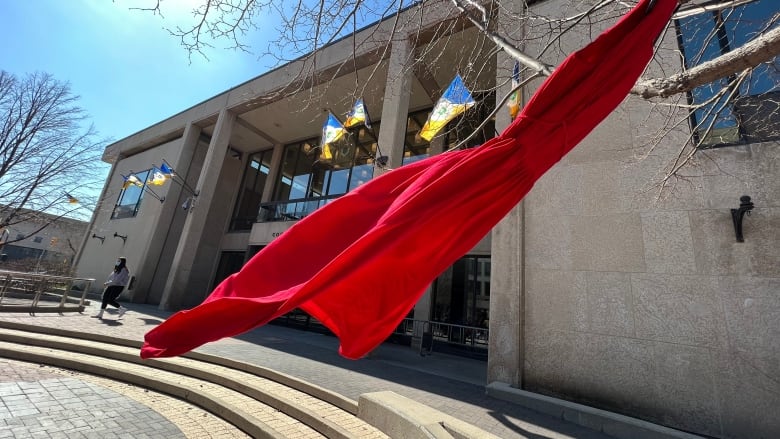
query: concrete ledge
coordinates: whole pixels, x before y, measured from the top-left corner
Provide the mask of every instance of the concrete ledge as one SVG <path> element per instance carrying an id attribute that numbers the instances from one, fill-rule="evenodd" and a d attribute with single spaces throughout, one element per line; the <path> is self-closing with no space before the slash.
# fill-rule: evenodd
<path id="1" fill-rule="evenodd" d="M 358 417 L 377 428 L 392 438 L 417 439 L 499 439 L 498 437 L 456 418 L 390 391 L 363 394 L 358 399 Z"/>
<path id="2" fill-rule="evenodd" d="M 486 388 L 488 395 L 493 397 L 511 402 L 536 411 L 622 439 L 702 439 L 702 437 L 627 416 L 618 414 L 595 408 L 514 388 L 508 384 L 500 382 L 492 382 Z"/>

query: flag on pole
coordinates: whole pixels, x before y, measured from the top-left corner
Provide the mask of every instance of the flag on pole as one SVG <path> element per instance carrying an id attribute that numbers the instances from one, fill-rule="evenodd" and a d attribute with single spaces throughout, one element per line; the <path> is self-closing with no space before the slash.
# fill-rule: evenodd
<path id="1" fill-rule="evenodd" d="M 311 213 L 251 258 L 239 272 L 228 277 L 197 307 L 176 313 L 146 334 L 141 358 L 179 356 L 205 343 L 241 334 L 299 307 L 324 324 L 340 339 L 340 353 L 347 358 L 360 358 L 387 338 L 412 308 L 433 280 L 472 248 L 525 196 L 539 178 L 570 151 L 622 102 L 654 54 L 654 41 L 667 26 L 678 0 L 641 0 L 631 12 L 582 50 L 570 55 L 547 79 L 513 122 L 498 136 L 479 147 L 440 154 L 398 168 L 368 182 Z M 415 267 L 399 276 L 390 275 L 400 267 Z M 344 227 L 344 218 L 349 218 L 349 227 Z"/>
<path id="2" fill-rule="evenodd" d="M 139 187 L 143 187 L 144 185 L 134 174 L 130 174 L 127 176 L 122 175 L 123 180 L 122 189 L 127 189 L 130 185 L 134 185 Z"/>
<path id="3" fill-rule="evenodd" d="M 164 162 L 160 165 L 159 169 L 162 174 L 166 177 L 171 178 L 175 176 L 176 175 L 174 171 L 169 165 Z"/>
<path id="4" fill-rule="evenodd" d="M 348 114 L 344 124 L 344 128 L 350 128 L 359 124 L 362 123 L 368 128 L 370 129 L 371 127 L 370 119 L 362 97 L 355 102 L 355 103 L 352 109 Z"/>
<path id="5" fill-rule="evenodd" d="M 330 111 L 327 119 L 323 126 L 322 133 L 322 138 L 321 145 L 323 149 L 323 154 L 328 145 L 339 140 L 346 132 L 346 130 L 339 120 Z"/>
<path id="6" fill-rule="evenodd" d="M 519 89 L 512 92 L 512 93 L 508 99 L 507 103 L 511 120 L 512 120 L 516 117 L 520 110 L 521 102 L 521 92 Z M 520 65 L 518 61 L 515 62 L 513 69 L 512 79 L 511 83 L 513 89 L 520 84 Z"/>
<path id="7" fill-rule="evenodd" d="M 329 144 L 325 144 L 321 146 L 321 150 L 320 159 L 323 160 L 332 160 L 333 158 L 333 152 L 331 147 Z"/>
<path id="8" fill-rule="evenodd" d="M 64 194 L 67 199 L 69 204 L 78 204 L 79 202 L 79 200 L 67 192 L 64 193 Z"/>
<path id="9" fill-rule="evenodd" d="M 167 181 L 168 177 L 163 173 L 164 172 L 155 166 L 151 175 L 148 181 L 151 185 L 159 186 L 163 185 Z"/>
<path id="10" fill-rule="evenodd" d="M 420 131 L 420 136 L 426 140 L 429 141 L 448 123 L 455 117 L 465 111 L 476 103 L 472 97 L 470 92 L 463 82 L 461 75 L 457 74 L 435 105 L 428 119 Z"/>

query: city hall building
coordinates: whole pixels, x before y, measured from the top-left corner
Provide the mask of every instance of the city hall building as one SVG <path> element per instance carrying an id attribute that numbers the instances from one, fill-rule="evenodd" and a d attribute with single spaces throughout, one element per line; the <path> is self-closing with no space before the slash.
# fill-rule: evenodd
<path id="1" fill-rule="evenodd" d="M 775 58 L 772 80 L 741 88 L 727 119 L 704 133 L 696 128 L 707 112 L 697 112 L 689 122 L 680 106 L 654 111 L 650 102 L 632 95 L 567 156 L 538 181 L 533 190 L 482 241 L 435 280 L 394 336 L 414 349 L 443 349 L 484 358 L 489 388 L 528 391 L 612 411 L 689 432 L 718 438 L 780 436 L 780 177 L 780 121 Z M 220 281 L 307 214 L 386 171 L 445 151 L 464 141 L 467 147 L 479 145 L 509 124 L 510 117 L 500 100 L 510 91 L 513 62 L 445 2 L 425 2 L 425 15 L 415 6 L 403 12 L 395 37 L 387 37 L 395 20 L 384 21 L 320 49 L 315 55 L 279 67 L 106 147 L 103 160 L 113 165 L 76 261 L 77 276 L 104 279 L 117 256 L 126 256 L 133 278 L 126 299 L 170 310 L 188 309 L 200 303 Z M 659 41 L 660 51 L 644 76 L 655 77 L 680 68 L 682 52 L 689 67 L 697 50 L 686 39 L 686 29 L 713 27 L 719 14 L 709 12 L 680 19 Z M 458 72 L 478 102 L 428 142 L 417 135 L 443 91 Z M 342 118 L 360 97 L 365 102 L 372 125 L 357 125 L 324 152 L 320 134 L 329 111 Z M 536 54 L 545 42 L 530 35 L 536 28 L 509 19 L 507 13 L 524 2 L 511 1 L 495 12 L 499 30 L 511 40 L 526 31 L 525 51 Z M 672 191 L 657 188 L 687 140 L 693 138 L 710 147 L 697 155 L 696 164 L 684 168 Z M 556 45 L 555 63 L 598 33 L 566 34 Z M 535 15 L 563 17 L 565 1 L 533 1 L 530 9 Z M 775 0 L 762 0 L 738 7 L 749 13 L 779 12 Z M 728 29 L 724 38 L 755 33 L 749 24 Z M 750 216 L 739 211 L 742 196 L 750 196 Z M 708 97 L 692 92 L 681 103 L 703 102 Z M 176 174 L 163 182 L 155 179 L 163 166 Z M 385 276 L 399 276 L 415 267 L 399 266 Z M 295 312 L 284 319 L 317 325 Z M 538 80 L 522 91 L 525 102 L 539 84 Z"/>

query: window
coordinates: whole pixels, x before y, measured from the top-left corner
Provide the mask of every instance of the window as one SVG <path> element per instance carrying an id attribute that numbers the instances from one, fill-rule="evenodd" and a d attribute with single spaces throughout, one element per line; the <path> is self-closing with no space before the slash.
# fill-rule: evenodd
<path id="1" fill-rule="evenodd" d="M 33 241 L 36 243 L 41 243 L 43 239 L 43 238 L 39 236 L 35 236 L 37 237 L 34 237 Z"/>
<path id="2" fill-rule="evenodd" d="M 410 113 L 407 118 L 407 124 L 404 149 L 404 153 L 402 161 L 402 165 L 404 165 L 424 159 L 430 156 L 430 143 L 419 136 L 419 132 L 429 116 L 431 109 Z"/>
<path id="3" fill-rule="evenodd" d="M 150 174 L 150 170 L 130 174 L 135 176 L 140 185 L 125 182 L 126 187 L 121 191 L 116 205 L 112 214 L 112 219 L 117 219 L 133 217 L 137 215 L 141 202 L 143 198 L 143 194 L 147 179 Z"/>
<path id="4" fill-rule="evenodd" d="M 273 150 L 267 150 L 262 152 L 256 153 L 250 156 L 244 175 L 231 223 L 230 230 L 251 230 L 252 224 L 256 221 L 259 207 L 261 203 L 262 194 L 270 171 L 271 159 Z"/>
<path id="5" fill-rule="evenodd" d="M 697 142 L 703 147 L 758 142 L 780 138 L 780 60 L 776 56 L 772 61 L 759 65 L 748 75 L 743 77 L 738 75 L 722 79 L 695 89 L 688 94 L 692 104 L 699 106 L 690 117 Z M 780 3 L 776 0 L 758 0 L 732 8 L 703 13 L 677 20 L 678 40 L 684 55 L 686 69 L 713 59 L 741 46 L 777 25 Z"/>
<path id="6" fill-rule="evenodd" d="M 490 256 L 466 256 L 458 260 L 438 277 L 434 284 L 433 308 L 431 317 L 432 321 L 479 327 L 487 327 L 487 321 L 489 317 L 490 283 Z"/>
<path id="7" fill-rule="evenodd" d="M 377 152 L 377 141 L 378 123 L 374 122 L 371 130 L 363 126 L 350 129 L 348 134 L 330 145 L 325 152 L 319 144 L 320 139 L 317 138 L 285 146 L 280 173 L 275 186 L 274 203 L 264 203 L 260 208 L 259 221 L 290 220 L 297 220 L 309 214 L 329 201 L 358 187 L 371 179 L 374 171 L 373 162 Z"/>

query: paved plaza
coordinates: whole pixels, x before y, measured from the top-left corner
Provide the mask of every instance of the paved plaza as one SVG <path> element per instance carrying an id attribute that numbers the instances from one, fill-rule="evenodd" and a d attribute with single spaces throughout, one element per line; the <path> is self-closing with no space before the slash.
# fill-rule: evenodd
<path id="1" fill-rule="evenodd" d="M 423 357 L 407 346 L 384 344 L 366 358 L 356 361 L 344 359 L 337 354 L 338 341 L 335 337 L 268 324 L 237 337 L 205 345 L 198 351 L 255 364 L 288 374 L 357 400 L 362 393 L 390 390 L 473 424 L 503 438 L 606 438 L 602 434 L 485 395 L 486 362 L 436 353 Z M 247 437 L 243 433 L 220 419 L 192 405 L 156 392 L 104 378 L 42 365 L 0 359 L 0 438 L 112 438 L 212 438 Z M 95 310 L 94 305 L 83 314 L 0 314 L 0 320 L 109 335 L 142 341 L 143 334 L 170 315 L 151 306 L 130 304 L 130 310 L 121 321 L 112 313 L 102 320 L 89 317 Z"/>

